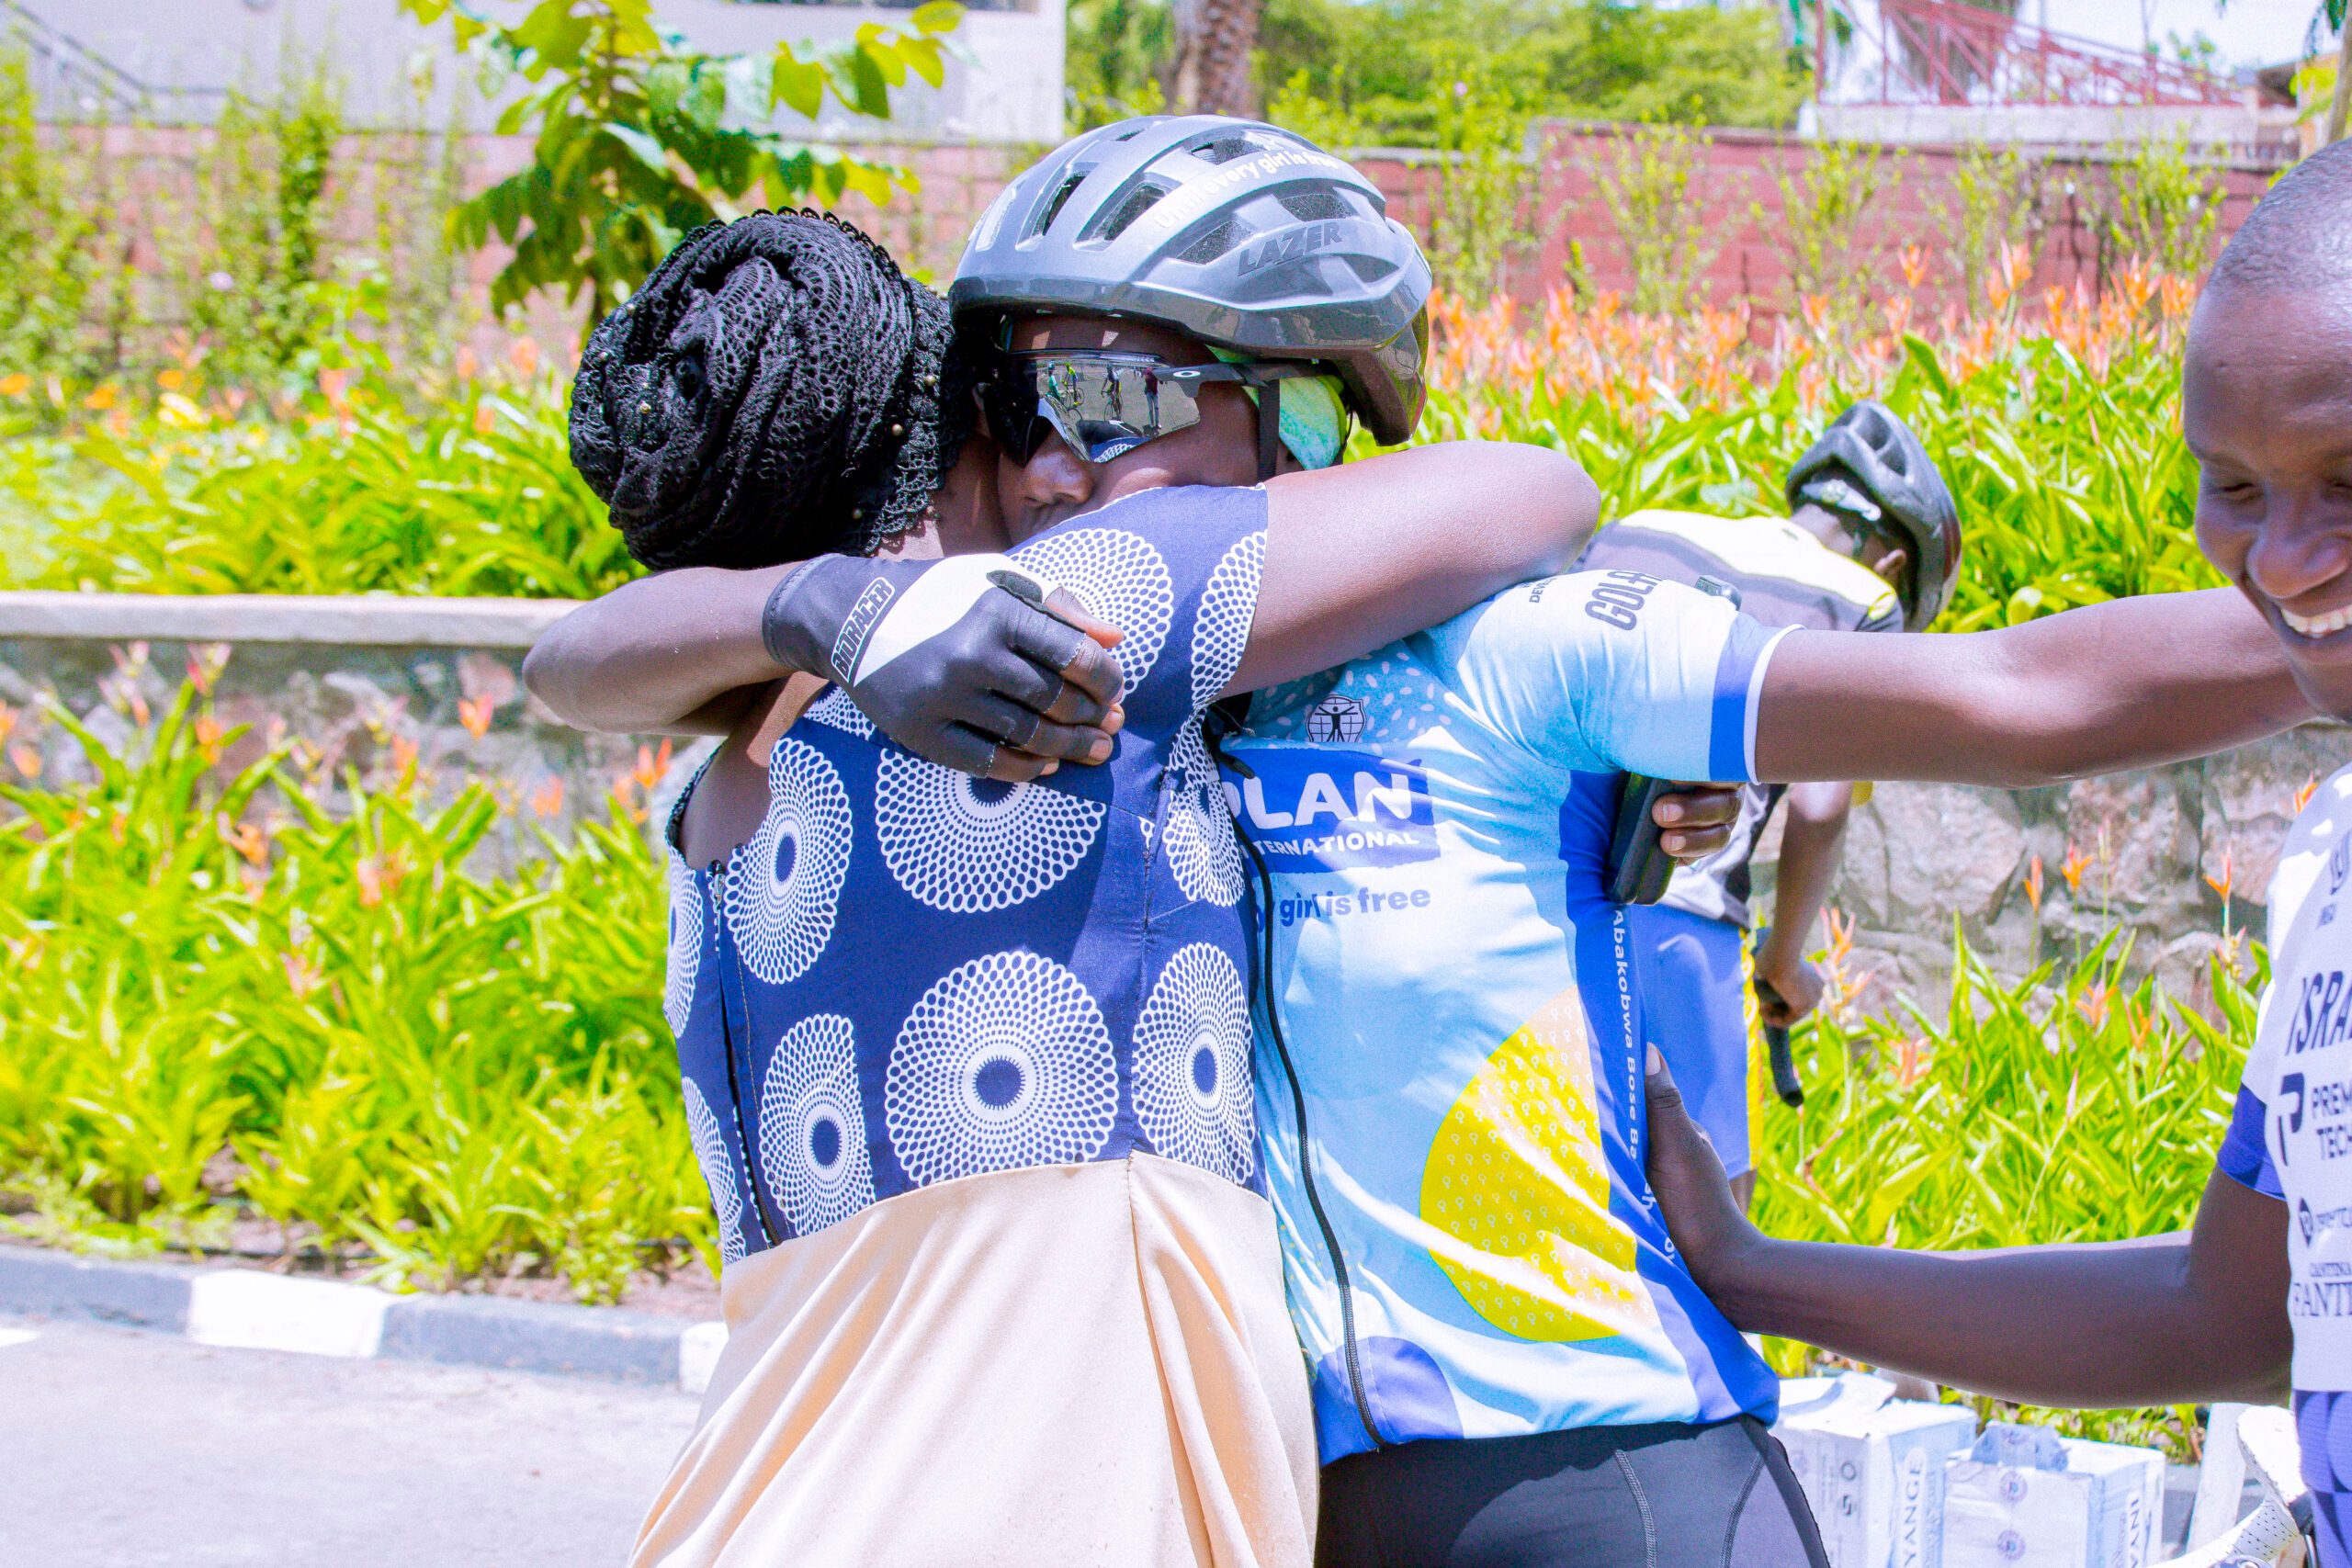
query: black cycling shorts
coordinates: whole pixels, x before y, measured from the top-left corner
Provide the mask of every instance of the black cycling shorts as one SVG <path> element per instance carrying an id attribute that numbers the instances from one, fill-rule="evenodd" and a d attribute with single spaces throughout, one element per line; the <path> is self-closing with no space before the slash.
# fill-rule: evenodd
<path id="1" fill-rule="evenodd" d="M 1317 1568 L 1828 1568 L 1817 1529 L 1781 1446 L 1758 1421 L 1747 1416 L 1706 1427 L 1668 1424 L 1588 1428 L 1504 1438 L 1421 1441 L 1342 1459 L 1323 1470 Z"/>

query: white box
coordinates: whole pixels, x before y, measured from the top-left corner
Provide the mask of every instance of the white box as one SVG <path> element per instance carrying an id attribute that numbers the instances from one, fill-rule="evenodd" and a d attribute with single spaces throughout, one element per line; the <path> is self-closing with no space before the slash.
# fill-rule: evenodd
<path id="1" fill-rule="evenodd" d="M 1976 1433 L 1973 1414 L 1962 1406 L 1891 1400 L 1891 1386 L 1882 1380 L 1850 1375 L 1838 1380 L 1796 1380 L 1784 1386 L 1784 1404 L 1775 1431 L 1811 1504 L 1832 1568 L 1941 1568 L 1946 1465 L 1952 1455 L 1968 1453 Z"/>
<path id="2" fill-rule="evenodd" d="M 2155 1450 L 2059 1438 L 2044 1429 L 1995 1422 L 1966 1458 L 1955 1458 L 1949 1465 L 1944 1507 L 1946 1562 L 1958 1568 L 2144 1568 L 2159 1549 L 2165 1461 Z"/>

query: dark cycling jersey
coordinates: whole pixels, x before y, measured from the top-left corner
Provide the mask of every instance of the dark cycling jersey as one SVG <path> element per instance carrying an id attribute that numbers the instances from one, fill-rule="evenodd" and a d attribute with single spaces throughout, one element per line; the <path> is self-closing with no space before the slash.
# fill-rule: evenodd
<path id="1" fill-rule="evenodd" d="M 1261 1190 L 1252 1111 L 1241 859 L 1198 718 L 1238 667 L 1254 612 L 1264 545 L 1265 495 L 1258 490 L 1185 488 L 1139 493 L 1039 536 L 1012 551 L 1122 628 L 1126 719 L 1111 761 L 1020 785 L 981 782 L 917 757 L 881 738 L 846 698 L 829 693 L 774 748 L 769 809 L 756 835 L 723 861 L 693 868 L 672 848 L 668 1016 L 678 1036 L 689 1133 L 709 1186 L 728 1260 L 825 1228 L 910 1189 L 987 1172 L 1159 1154 Z"/>

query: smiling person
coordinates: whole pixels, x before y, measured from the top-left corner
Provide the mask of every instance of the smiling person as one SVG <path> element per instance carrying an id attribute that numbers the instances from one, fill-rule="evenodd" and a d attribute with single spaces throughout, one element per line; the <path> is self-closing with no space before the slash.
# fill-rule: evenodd
<path id="1" fill-rule="evenodd" d="M 2344 1309 L 2341 1280 L 2352 1258 L 2352 1171 L 2334 1157 L 2352 1119 L 2352 919 L 2342 919 L 2352 855 L 2352 767 L 2317 789 L 2288 837 L 2267 899 L 2272 974 L 2233 1113 L 2189 1231 L 2104 1244 L 1939 1254 L 1779 1241 L 1758 1233 L 1730 1201 L 1720 1166 L 1653 1062 L 1651 1176 L 1675 1240 L 1701 1282 L 1734 1323 L 2001 1398 L 2059 1407 L 2293 1400 L 2323 1568 L 2352 1566 L 2352 1318 Z M 2352 141 L 2340 141 L 2311 156 L 2272 187 L 2223 252 L 2192 317 L 2184 378 L 2184 434 L 2201 468 L 2196 526 L 2203 551 L 2253 606 L 2296 682 L 2316 711 L 2352 717 Z M 2106 657 L 2130 660 L 2197 631 L 2150 626 L 2148 639 L 2111 642 Z"/>
<path id="2" fill-rule="evenodd" d="M 1081 142 L 1136 159 L 1188 214 L 1130 260 L 1247 327 L 1272 310 L 1316 343 L 1311 367 L 1134 323 L 1103 326 L 1023 412 L 1015 440 L 1083 443 L 1096 511 L 1004 533 L 994 442 L 971 429 L 970 378 L 938 300 L 845 227 L 807 215 L 765 215 L 695 235 L 592 341 L 574 395 L 574 453 L 654 574 L 572 614 L 534 650 L 526 675 L 559 714 L 601 728 L 724 731 L 729 738 L 671 821 L 669 1017 L 678 1034 L 688 1126 L 718 1214 L 728 1341 L 696 1430 L 647 1519 L 640 1563 L 1305 1563 L 1317 1482 L 1310 1419 L 1251 1123 L 1244 881 L 1198 717 L 1218 696 L 1322 668 L 1570 559 L 1594 523 L 1596 494 L 1572 459 L 1532 448 L 1457 444 L 1326 473 L 1351 412 L 1400 438 L 1418 416 L 1426 264 L 1362 176 L 1289 134 L 1214 118 L 1114 127 Z M 1312 225 L 1335 243 L 1286 269 L 1250 268 L 1203 236 L 1245 221 L 1280 248 Z M 1281 398 L 1271 418 L 1245 389 L 1316 381 L 1331 395 Z M 1338 561 L 1316 547 L 1343 526 L 1361 547 Z"/>

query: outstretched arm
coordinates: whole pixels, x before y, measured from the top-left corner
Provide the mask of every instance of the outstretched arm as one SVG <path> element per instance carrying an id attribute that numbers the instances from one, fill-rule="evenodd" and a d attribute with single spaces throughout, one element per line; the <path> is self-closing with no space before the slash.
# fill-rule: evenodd
<path id="1" fill-rule="evenodd" d="M 1783 1241 L 1761 1235 L 1734 1202 L 1720 1164 L 1653 1050 L 1648 1086 L 1650 1179 L 1675 1243 L 1699 1284 L 1737 1328 L 1796 1338 L 1841 1355 L 2018 1403 L 2064 1406 L 2126 1406 L 2229 1400 L 2284 1403 L 2293 1341 L 2286 1309 L 2289 1278 L 2286 1205 L 2214 1171 L 2190 1232 L 2114 1243 L 1945 1253 Z"/>
<path id="2" fill-rule="evenodd" d="M 2278 732 L 2314 716 L 2294 683 L 2271 629 L 2234 589 L 2120 599 L 2004 629 L 1952 637 L 1791 632 L 1774 649 L 1764 676 L 1756 722 L 1755 768 L 1762 780 L 1909 779 L 2021 787 L 2206 755 Z"/>
<path id="3" fill-rule="evenodd" d="M 1561 571 L 1578 555 L 1599 520 L 1598 490 L 1575 459 L 1556 450 L 1509 443 L 1455 442 L 1429 446 L 1327 469 L 1285 474 L 1269 481 L 1266 559 L 1247 651 L 1226 694 L 1253 691 L 1317 672 L 1449 618 L 1516 582 Z"/>

